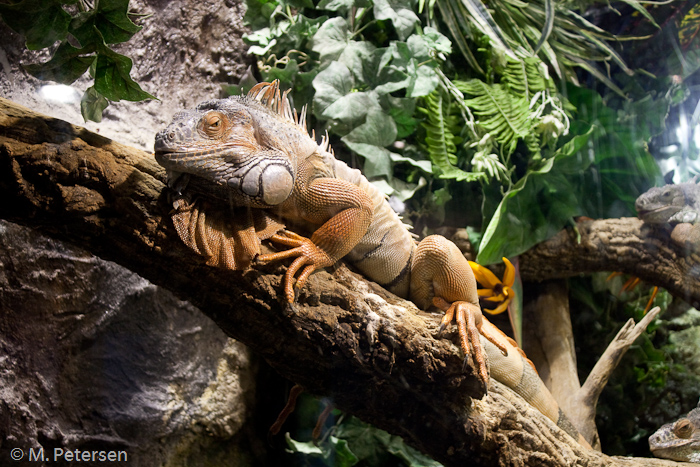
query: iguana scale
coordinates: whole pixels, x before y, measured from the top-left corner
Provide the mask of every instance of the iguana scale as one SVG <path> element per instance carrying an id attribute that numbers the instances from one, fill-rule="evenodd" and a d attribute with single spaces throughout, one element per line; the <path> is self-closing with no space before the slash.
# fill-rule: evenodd
<path id="1" fill-rule="evenodd" d="M 488 356 L 492 376 L 513 389 L 535 407 L 581 442 L 581 438 L 559 409 L 550 393 L 510 339 L 483 317 L 479 304 L 476 282 L 467 260 L 453 243 L 441 236 L 429 236 L 418 243 L 380 192 L 358 171 L 335 159 L 325 136 L 320 144 L 305 129 L 304 112 L 299 118 L 288 102 L 286 93 L 281 95 L 276 82 L 257 84 L 246 96 L 204 102 L 194 109 L 177 114 L 170 125 L 156 136 L 155 155 L 158 162 L 167 169 L 171 186 L 178 192 L 199 194 L 196 202 L 184 195 L 177 201 L 173 222 L 183 242 L 206 259 L 208 265 L 243 270 L 254 262 L 267 262 L 292 258 L 283 283 L 287 302 L 294 302 L 294 287 L 301 288 L 314 270 L 332 265 L 343 257 L 353 264 L 366 276 L 399 296 L 407 297 L 424 310 L 433 305 L 445 311 L 441 329 L 456 319 L 464 358 L 474 358 L 480 378 L 487 384 L 488 374 L 483 349 Z M 260 244 L 265 239 L 289 247 L 286 251 L 261 255 Z M 308 239 L 285 229 L 286 225 L 312 234 Z"/>
<path id="2" fill-rule="evenodd" d="M 698 407 L 690 411 L 687 415 L 672 423 L 664 425 L 655 432 L 649 439 L 649 443 L 650 449 L 655 456 L 681 461 L 700 463 L 700 402 L 699 400 Z"/>

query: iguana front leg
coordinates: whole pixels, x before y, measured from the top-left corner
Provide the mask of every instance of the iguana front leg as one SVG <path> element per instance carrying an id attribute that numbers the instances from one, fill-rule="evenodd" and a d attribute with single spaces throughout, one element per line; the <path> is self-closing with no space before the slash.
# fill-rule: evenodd
<path id="1" fill-rule="evenodd" d="M 483 382 L 488 383 L 488 373 L 479 336 L 480 333 L 507 356 L 507 347 L 502 341 L 502 337 L 488 331 L 483 325 L 485 321 L 480 308 L 475 277 L 468 262 L 456 245 L 442 236 L 435 235 L 424 238 L 417 247 L 411 266 L 411 278 L 410 299 L 424 310 L 432 304 L 446 312 L 439 329 L 442 330 L 456 318 L 462 350 L 465 355 L 465 363 L 473 354 L 479 375 Z"/>
<path id="2" fill-rule="evenodd" d="M 268 262 L 291 258 L 295 258 L 285 274 L 284 287 L 286 300 L 290 303 L 294 302 L 295 295 L 294 288 L 301 289 L 309 276 L 314 270 L 332 265 L 352 250 L 367 232 L 373 216 L 373 202 L 369 195 L 352 183 L 340 179 L 330 178 L 318 178 L 306 183 L 301 183 L 289 201 L 284 203 L 279 209 L 286 211 L 285 217 L 289 219 L 291 211 L 295 212 L 296 216 L 312 224 L 321 225 L 314 232 L 310 239 L 288 231 L 272 236 L 271 240 L 293 248 L 285 251 L 258 256 L 258 262 Z M 300 269 L 301 271 L 294 284 L 295 276 Z"/>

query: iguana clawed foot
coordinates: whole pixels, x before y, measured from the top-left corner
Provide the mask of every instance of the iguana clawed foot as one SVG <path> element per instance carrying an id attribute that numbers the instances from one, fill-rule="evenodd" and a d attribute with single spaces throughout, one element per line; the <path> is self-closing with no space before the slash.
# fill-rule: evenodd
<path id="1" fill-rule="evenodd" d="M 481 334 L 503 352 L 504 356 L 508 354 L 507 348 L 501 343 L 497 337 L 490 334 L 482 326 L 484 319 L 481 310 L 478 305 L 463 301 L 456 301 L 451 304 L 440 297 L 433 297 L 433 303 L 436 307 L 445 311 L 438 333 L 441 333 L 455 318 L 457 323 L 460 340 L 460 344 L 465 357 L 464 364 L 466 367 L 467 361 L 471 356 L 473 348 L 474 359 L 480 379 L 488 386 L 489 376 L 479 335 Z"/>
<path id="2" fill-rule="evenodd" d="M 327 253 L 317 246 L 309 239 L 287 230 L 283 230 L 280 234 L 273 235 L 270 240 L 293 248 L 284 251 L 257 256 L 257 262 L 269 262 L 281 260 L 289 258 L 295 258 L 287 270 L 284 280 L 285 297 L 288 303 L 293 303 L 295 299 L 295 288 L 298 290 L 302 288 L 310 275 L 314 270 L 332 265 L 334 262 Z M 295 277 L 301 269 L 301 273 L 296 278 L 296 284 L 294 281 Z"/>

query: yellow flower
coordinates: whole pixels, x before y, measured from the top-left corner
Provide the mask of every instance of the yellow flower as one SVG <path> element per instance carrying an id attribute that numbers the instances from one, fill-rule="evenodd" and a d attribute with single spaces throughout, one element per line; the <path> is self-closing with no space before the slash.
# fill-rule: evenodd
<path id="1" fill-rule="evenodd" d="M 488 302 L 494 305 L 498 304 L 494 310 L 487 307 L 481 307 L 487 312 L 491 314 L 499 314 L 506 310 L 511 302 L 515 297 L 515 293 L 513 286 L 515 279 L 515 267 L 507 258 L 503 257 L 503 260 L 506 266 L 502 281 L 497 278 L 490 270 L 474 262 L 468 261 L 478 283 L 487 288 L 477 290 L 481 302 Z"/>

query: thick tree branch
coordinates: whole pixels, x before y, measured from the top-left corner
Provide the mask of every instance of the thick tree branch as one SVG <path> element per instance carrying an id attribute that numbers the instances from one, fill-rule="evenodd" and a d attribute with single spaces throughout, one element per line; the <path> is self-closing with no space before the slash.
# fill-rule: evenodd
<path id="1" fill-rule="evenodd" d="M 618 271 L 634 275 L 650 283 L 664 288 L 674 295 L 683 299 L 695 307 L 700 306 L 700 256 L 697 251 L 688 250 L 672 242 L 669 229 L 662 226 L 651 226 L 635 218 L 582 220 L 577 223 L 580 241 L 573 229 L 563 230 L 552 238 L 539 244 L 522 255 L 520 271 L 525 281 L 540 281 L 602 271 Z"/>
<path id="2" fill-rule="evenodd" d="M 128 148 L 69 124 L 38 115 L 0 99 L 0 217 L 34 227 L 63 240 L 74 242 L 102 257 L 117 262 L 197 305 L 228 334 L 251 347 L 286 377 L 304 386 L 309 392 L 330 397 L 338 407 L 406 439 L 411 444 L 447 465 L 501 466 L 520 465 L 631 465 L 627 459 L 612 458 L 584 449 L 509 390 L 492 381 L 489 395 L 479 400 L 483 392 L 472 372 L 463 373 L 460 350 L 450 340 L 434 338 L 440 317 L 419 311 L 410 303 L 394 297 L 341 266 L 332 275 L 323 271 L 312 275 L 293 310 L 279 303 L 281 266 L 235 273 L 207 267 L 181 244 L 168 218 L 163 173 L 150 154 Z M 675 465 L 671 462 L 636 458 L 634 465 Z"/>

